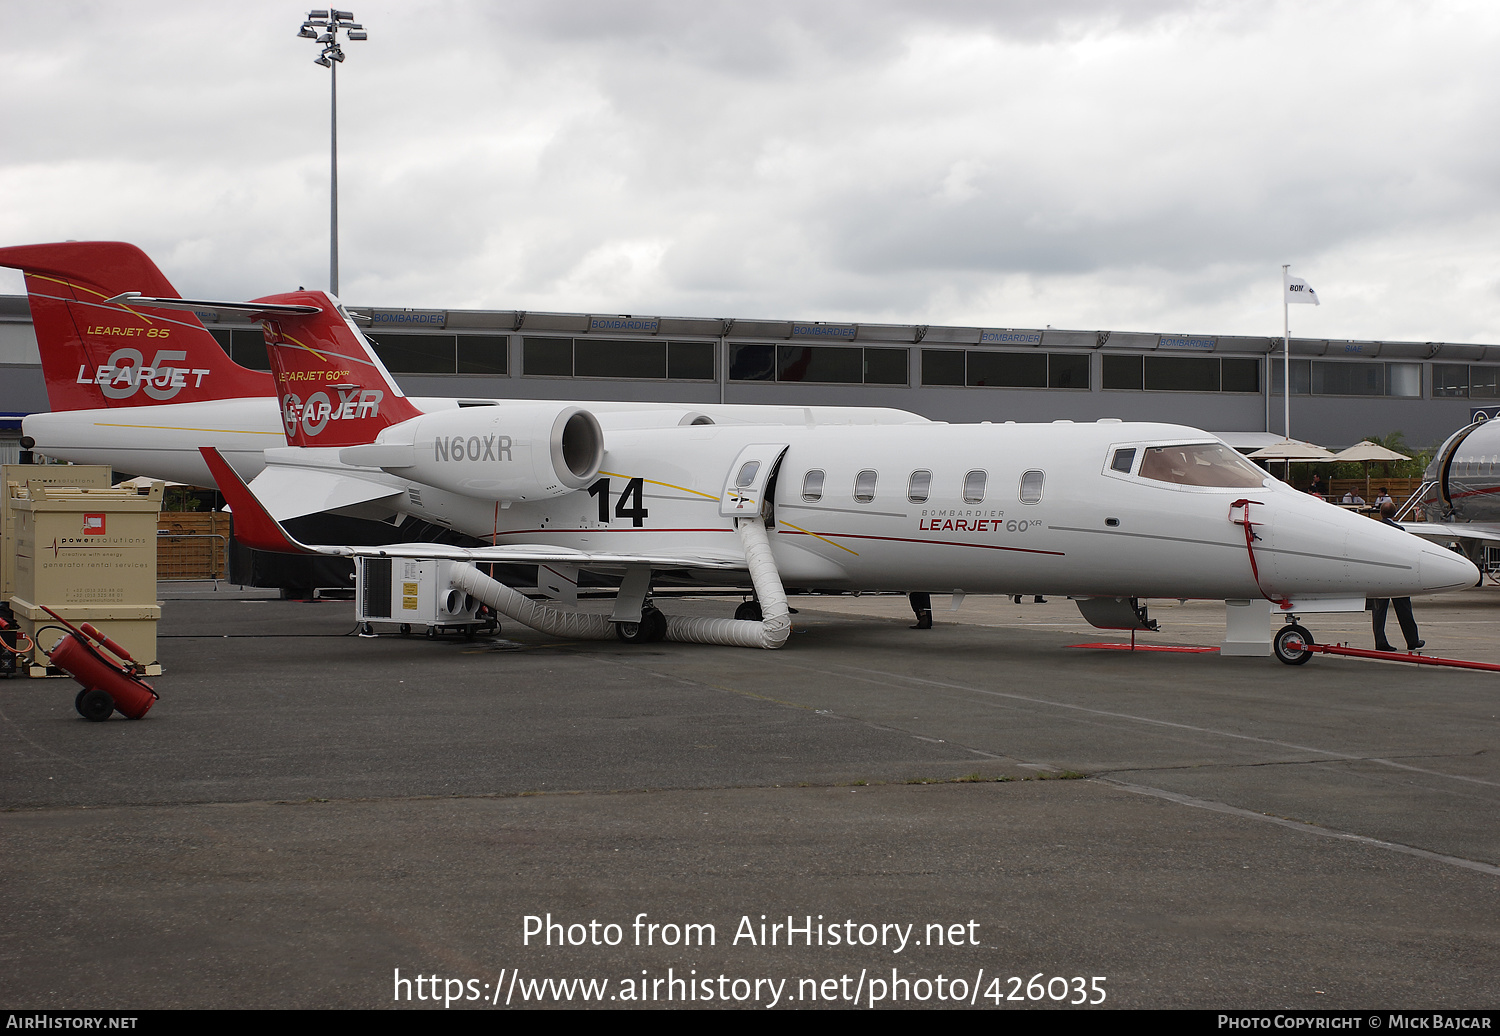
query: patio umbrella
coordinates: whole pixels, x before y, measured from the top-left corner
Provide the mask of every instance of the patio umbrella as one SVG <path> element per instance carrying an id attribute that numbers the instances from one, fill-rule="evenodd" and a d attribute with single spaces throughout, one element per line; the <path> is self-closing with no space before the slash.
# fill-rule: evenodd
<path id="1" fill-rule="evenodd" d="M 1292 461 L 1317 462 L 1332 461 L 1335 455 L 1330 451 L 1314 444 L 1298 440 L 1284 439 L 1278 442 L 1248 454 L 1251 459 L 1272 460 L 1280 460 L 1284 461 L 1283 481 L 1289 481 L 1289 466 Z"/>
<path id="2" fill-rule="evenodd" d="M 1253 459 L 1296 461 L 1331 461 L 1335 459 L 1335 453 L 1317 445 L 1296 440 L 1286 439 L 1248 454 Z"/>
<path id="3" fill-rule="evenodd" d="M 1399 460 L 1409 460 L 1410 458 L 1398 452 L 1365 440 L 1336 454 L 1334 460 L 1364 462 L 1366 473 L 1366 500 L 1370 497 L 1370 463 L 1377 461 L 1387 462 Z"/>

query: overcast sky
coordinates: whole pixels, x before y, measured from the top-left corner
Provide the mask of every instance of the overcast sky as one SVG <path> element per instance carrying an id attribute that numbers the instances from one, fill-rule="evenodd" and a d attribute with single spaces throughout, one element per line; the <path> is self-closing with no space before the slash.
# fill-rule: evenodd
<path id="1" fill-rule="evenodd" d="M 1184 0 L 674 2 L 360 2 L 352 8 L 371 39 L 350 44 L 339 72 L 341 295 L 362 304 L 1280 335 L 1280 264 L 1316 287 L 1324 305 L 1292 308 L 1294 335 L 1500 343 L 1500 4 L 1472 2 L 1191 2 Z M 0 244 L 116 238 L 143 246 L 184 295 L 235 299 L 327 284 L 329 73 L 313 63 L 317 45 L 295 36 L 306 7 L 254 2 L 0 2 Z M 20 275 L 0 270 L 0 293 L 21 293 Z"/>

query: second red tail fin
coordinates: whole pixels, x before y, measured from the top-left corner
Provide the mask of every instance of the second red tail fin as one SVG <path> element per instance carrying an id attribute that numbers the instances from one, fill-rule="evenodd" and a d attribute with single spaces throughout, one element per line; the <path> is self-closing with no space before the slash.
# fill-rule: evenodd
<path id="1" fill-rule="evenodd" d="M 383 428 L 419 416 L 421 412 L 408 401 L 368 342 L 339 302 L 318 291 L 300 291 L 254 300 L 261 303 L 316 306 L 320 311 L 312 315 L 279 313 L 260 316 L 289 443 L 304 447 L 343 447 L 371 443 Z"/>

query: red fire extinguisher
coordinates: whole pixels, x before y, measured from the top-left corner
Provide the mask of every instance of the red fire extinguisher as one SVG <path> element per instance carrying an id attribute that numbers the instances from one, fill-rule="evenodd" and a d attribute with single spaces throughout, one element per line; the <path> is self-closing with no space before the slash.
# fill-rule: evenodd
<path id="1" fill-rule="evenodd" d="M 136 671 L 140 667 L 125 649 L 87 622 L 75 627 L 45 605 L 41 607 L 69 631 L 49 650 L 42 649 L 52 663 L 70 674 L 82 687 L 75 699 L 75 708 L 85 719 L 101 723 L 117 710 L 128 719 L 140 719 L 148 712 L 159 696 L 152 686 L 140 678 Z M 105 655 L 106 651 L 115 656 L 114 661 Z"/>

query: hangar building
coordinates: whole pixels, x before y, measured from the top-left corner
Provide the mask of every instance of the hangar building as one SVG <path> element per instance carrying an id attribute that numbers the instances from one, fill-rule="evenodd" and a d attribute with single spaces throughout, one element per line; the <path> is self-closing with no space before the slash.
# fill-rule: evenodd
<path id="1" fill-rule="evenodd" d="M 1128 332 L 482 310 L 418 310 L 354 306 L 382 358 L 408 395 L 890 406 L 953 422 L 1123 419 L 1171 421 L 1212 430 L 1246 449 L 1281 437 L 1282 339 L 1162 332 Z M 1500 405 L 1500 346 L 1436 342 L 1404 342 L 1294 338 L 1291 342 L 1292 435 L 1336 449 L 1399 429 L 1413 447 L 1435 444 L 1471 419 L 1471 409 Z M 0 460 L 13 460 L 23 415 L 49 409 L 26 297 L 0 295 Z M 212 314 L 199 314 L 233 359 L 249 368 L 269 369 L 260 333 L 253 325 L 217 321 Z"/>

